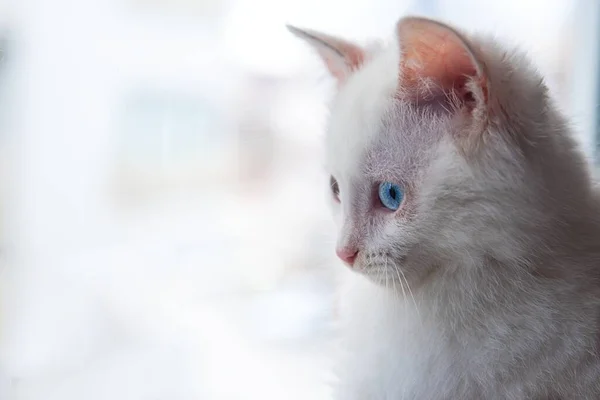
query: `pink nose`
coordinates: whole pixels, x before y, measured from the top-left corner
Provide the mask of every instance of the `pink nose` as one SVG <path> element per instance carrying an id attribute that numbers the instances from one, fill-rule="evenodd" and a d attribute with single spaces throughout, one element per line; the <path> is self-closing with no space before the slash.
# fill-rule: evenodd
<path id="1" fill-rule="evenodd" d="M 339 249 L 336 249 L 336 253 L 339 258 L 344 262 L 352 266 L 358 254 L 358 250 L 357 250 L 353 248 L 343 248 Z"/>

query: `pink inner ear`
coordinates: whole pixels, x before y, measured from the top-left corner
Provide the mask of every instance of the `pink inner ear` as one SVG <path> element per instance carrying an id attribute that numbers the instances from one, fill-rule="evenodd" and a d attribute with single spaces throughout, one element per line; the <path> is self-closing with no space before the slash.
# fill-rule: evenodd
<path id="1" fill-rule="evenodd" d="M 343 40 L 324 35 L 320 38 L 330 46 L 330 49 L 323 49 L 318 51 L 331 74 L 341 83 L 346 80 L 350 73 L 360 68 L 365 60 L 365 54 L 363 49 L 353 44 Z M 331 49 L 335 50 L 339 54 L 331 53 Z M 340 55 L 344 59 L 340 61 Z"/>
<path id="2" fill-rule="evenodd" d="M 364 61 L 364 53 L 362 49 L 350 44 L 342 42 L 338 42 L 336 47 L 344 57 L 344 66 L 340 65 L 339 60 L 335 60 L 329 55 L 323 52 L 321 55 L 330 73 L 341 83 L 348 77 L 349 73 L 360 68 Z"/>
<path id="3" fill-rule="evenodd" d="M 359 46 L 348 41 L 322 33 L 310 30 L 300 29 L 288 24 L 288 29 L 294 34 L 311 44 L 315 48 L 330 72 L 338 81 L 338 85 L 345 81 L 352 72 L 360 68 L 364 62 L 366 57 L 365 51 Z"/>
<path id="4" fill-rule="evenodd" d="M 404 90 L 411 94 L 422 95 L 424 90 L 431 90 L 431 87 L 423 87 L 423 82 L 428 79 L 433 83 L 434 87 L 446 93 L 452 93 L 458 96 L 459 100 L 469 102 L 473 100 L 473 95 L 465 85 L 470 78 L 480 87 L 485 100 L 487 85 L 481 68 L 464 39 L 456 32 L 450 28 L 436 22 L 418 18 L 408 18 L 400 21 L 398 25 L 398 31 L 402 52 L 401 71 L 402 69 L 401 84 Z"/>

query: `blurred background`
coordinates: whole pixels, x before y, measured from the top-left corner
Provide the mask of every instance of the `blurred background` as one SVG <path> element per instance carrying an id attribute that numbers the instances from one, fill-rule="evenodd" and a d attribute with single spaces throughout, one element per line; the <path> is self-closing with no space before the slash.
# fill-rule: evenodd
<path id="1" fill-rule="evenodd" d="M 13 0 L 0 0 L 1 63 L 0 68 L 0 399 L 63 400 L 329 399 L 329 371 L 335 335 L 335 277 L 342 269 L 333 258 L 334 233 L 325 202 L 327 177 L 322 169 L 321 144 L 327 102 L 333 87 L 316 55 L 284 29 L 287 22 L 362 41 L 374 37 L 390 38 L 396 20 L 407 13 L 439 17 L 473 31 L 491 32 L 528 50 L 544 74 L 561 108 L 571 117 L 583 149 L 592 163 L 597 156 L 600 2 L 593 0 Z"/>

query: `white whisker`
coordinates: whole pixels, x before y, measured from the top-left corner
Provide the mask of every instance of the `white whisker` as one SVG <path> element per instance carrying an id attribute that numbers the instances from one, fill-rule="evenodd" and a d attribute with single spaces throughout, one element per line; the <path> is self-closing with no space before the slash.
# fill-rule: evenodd
<path id="1" fill-rule="evenodd" d="M 406 294 L 403 282 L 402 281 L 400 274 L 399 274 L 397 266 L 394 266 L 394 271 L 396 274 L 398 278 L 398 280 L 401 286 L 402 293 L 404 298 L 406 298 Z"/>
<path id="2" fill-rule="evenodd" d="M 411 297 L 416 310 L 417 314 L 419 317 L 419 319 L 421 319 L 421 315 L 415 298 L 411 289 L 408 281 L 404 273 L 401 268 L 397 268 L 397 271 L 399 271 L 404 279 L 405 283 L 406 281 L 407 288 Z"/>

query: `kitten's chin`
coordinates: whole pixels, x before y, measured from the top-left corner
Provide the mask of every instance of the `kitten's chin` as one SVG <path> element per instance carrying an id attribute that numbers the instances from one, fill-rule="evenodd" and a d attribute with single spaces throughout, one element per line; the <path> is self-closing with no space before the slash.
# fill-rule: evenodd
<path id="1" fill-rule="evenodd" d="M 408 274 L 405 267 L 406 265 L 406 261 L 405 256 L 401 258 L 381 265 L 373 265 L 366 267 L 357 266 L 354 271 L 364 276 L 377 285 L 393 289 L 400 289 L 415 285 L 409 278 L 410 274 Z"/>

